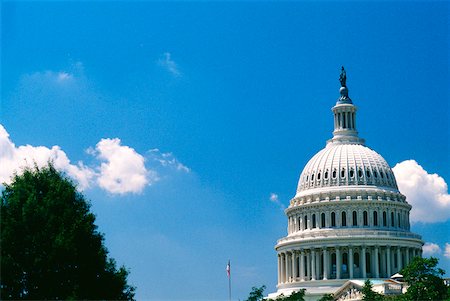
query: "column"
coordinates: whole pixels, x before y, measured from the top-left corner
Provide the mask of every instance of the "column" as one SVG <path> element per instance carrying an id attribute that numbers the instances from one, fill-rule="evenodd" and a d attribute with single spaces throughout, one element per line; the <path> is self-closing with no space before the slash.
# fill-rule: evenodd
<path id="1" fill-rule="evenodd" d="M 279 254 L 281 255 L 281 262 L 280 260 L 281 266 L 281 283 L 284 283 L 285 281 L 285 267 L 284 260 L 285 254 L 283 253 Z"/>
<path id="2" fill-rule="evenodd" d="M 304 276 L 305 272 L 304 259 L 304 250 L 301 250 L 300 253 L 300 281 L 304 281 L 305 279 L 305 274 Z"/>
<path id="3" fill-rule="evenodd" d="M 348 253 L 349 269 L 349 278 L 352 279 L 353 279 L 354 275 L 354 260 L 353 251 L 352 247 L 349 247 Z"/>
<path id="4" fill-rule="evenodd" d="M 310 258 L 311 256 L 310 252 L 307 252 L 306 255 L 306 269 L 307 267 L 306 271 L 307 275 L 306 279 L 309 280 L 311 279 L 311 262 Z"/>
<path id="5" fill-rule="evenodd" d="M 279 253 L 278 255 L 278 262 L 277 269 L 278 281 L 277 281 L 279 285 L 281 282 L 281 257 Z"/>
<path id="6" fill-rule="evenodd" d="M 410 249 L 408 248 L 406 248 L 405 259 L 405 266 L 409 264 L 410 262 L 410 256 L 409 252 L 410 254 Z"/>
<path id="7" fill-rule="evenodd" d="M 362 247 L 361 252 L 362 253 L 360 257 L 362 262 L 361 264 L 362 270 L 362 278 L 367 278 L 366 267 L 366 247 Z"/>
<path id="8" fill-rule="evenodd" d="M 285 283 L 289 282 L 289 259 L 288 261 L 289 257 L 287 251 L 285 254 L 285 259 L 284 263 L 285 269 L 285 281 L 284 281 Z"/>
<path id="9" fill-rule="evenodd" d="M 325 247 L 323 250 L 323 269 L 324 273 L 323 276 L 323 280 L 327 280 L 329 276 L 328 277 L 329 271 L 329 264 L 328 255 L 328 251 Z"/>
<path id="10" fill-rule="evenodd" d="M 341 279 L 341 272 L 342 264 L 342 260 L 339 247 L 336 247 L 336 279 Z"/>
<path id="11" fill-rule="evenodd" d="M 380 250 L 381 266 L 380 274 L 382 278 L 388 277 L 391 275 L 387 276 L 386 275 L 386 260 L 385 256 L 386 256 L 385 250 L 381 248 Z"/>
<path id="12" fill-rule="evenodd" d="M 379 247 L 377 246 L 375 246 L 374 251 L 374 255 L 375 259 L 374 261 L 375 267 L 374 272 L 375 270 L 375 278 L 380 278 L 379 275 L 379 256 L 378 258 L 379 252 Z"/>
<path id="13" fill-rule="evenodd" d="M 397 272 L 399 272 L 400 271 L 402 267 L 401 260 L 402 259 L 401 256 L 401 250 L 399 246 L 397 249 Z"/>
<path id="14" fill-rule="evenodd" d="M 387 273 L 387 277 L 391 277 L 392 276 L 391 269 L 391 257 L 390 246 L 387 246 L 386 249 L 386 258 L 387 264 L 386 262 Z"/>
<path id="15" fill-rule="evenodd" d="M 296 281 L 297 275 L 297 264 L 296 260 L 297 256 L 296 255 L 296 251 L 293 250 L 292 255 L 292 276 L 293 282 Z"/>
<path id="16" fill-rule="evenodd" d="M 315 258 L 315 252 L 313 248 L 311 251 L 311 279 L 312 281 L 316 279 L 316 275 Z"/>
<path id="17" fill-rule="evenodd" d="M 316 265 L 316 279 L 320 279 L 320 265 L 321 259 L 320 261 L 321 257 L 320 250 L 318 250 L 315 257 L 316 257 L 315 263 Z"/>

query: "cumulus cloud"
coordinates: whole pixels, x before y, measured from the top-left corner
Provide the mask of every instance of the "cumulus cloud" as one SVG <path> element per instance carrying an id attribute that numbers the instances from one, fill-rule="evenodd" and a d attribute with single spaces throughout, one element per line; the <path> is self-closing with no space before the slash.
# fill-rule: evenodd
<path id="1" fill-rule="evenodd" d="M 75 179 L 81 189 L 85 189 L 89 187 L 92 180 L 95 174 L 93 170 L 82 163 L 72 164 L 64 151 L 63 152 L 59 146 L 53 146 L 50 148 L 43 146 L 37 146 L 25 145 L 16 147 L 14 143 L 10 140 L 9 135 L 5 128 L 0 123 L 0 183 L 10 183 L 14 172 L 20 173 L 23 168 L 32 166 L 35 164 L 40 167 L 44 166 L 51 160 L 56 168 L 65 172 L 71 177 Z"/>
<path id="2" fill-rule="evenodd" d="M 438 244 L 432 243 L 427 242 L 427 243 L 424 244 L 422 248 L 423 252 L 423 255 L 428 256 L 429 256 L 441 253 L 441 249 Z"/>
<path id="3" fill-rule="evenodd" d="M 445 245 L 444 254 L 445 257 L 450 259 L 450 243 L 446 243 Z"/>
<path id="4" fill-rule="evenodd" d="M 175 62 L 171 57 L 171 53 L 167 52 L 166 51 L 158 61 L 158 64 L 164 68 L 168 71 L 173 75 L 177 77 L 181 76 L 181 72 L 179 70 L 178 66 Z"/>
<path id="5" fill-rule="evenodd" d="M 407 160 L 395 165 L 393 169 L 400 191 L 407 197 L 407 201 L 412 205 L 411 216 L 411 222 L 417 222 L 429 223 L 447 221 L 450 217 L 450 197 L 447 184 L 444 179 L 437 174 L 430 174 L 414 160 Z"/>
<path id="6" fill-rule="evenodd" d="M 285 206 L 280 202 L 279 197 L 276 193 L 270 193 L 269 200 L 274 203 L 278 205 L 282 211 L 283 210 L 285 209 Z"/>
<path id="7" fill-rule="evenodd" d="M 119 138 L 110 139 L 110 138 L 101 139 L 94 148 L 88 148 L 87 153 L 95 158 L 95 162 L 88 167 L 81 161 L 75 164 L 71 163 L 66 153 L 58 146 L 51 147 L 26 145 L 17 147 L 11 140 L 5 128 L 0 123 L 0 183 L 10 183 L 14 173 L 20 174 L 24 167 L 29 167 L 35 164 L 40 167 L 44 166 L 51 160 L 57 169 L 65 172 L 78 183 L 78 187 L 82 190 L 97 186 L 112 194 L 140 193 L 148 186 L 160 180 L 162 176 L 166 177 L 170 173 L 176 172 L 189 173 L 190 169 L 177 160 L 172 153 L 163 153 L 156 149 L 149 151 L 147 158 L 140 154 L 133 148 L 122 144 Z"/>
<path id="8" fill-rule="evenodd" d="M 96 157 L 102 161 L 97 182 L 100 187 L 112 193 L 122 194 L 127 193 L 138 193 L 142 191 L 145 186 L 151 184 L 157 180 L 157 175 L 150 170 L 147 170 L 144 163 L 145 159 L 132 148 L 127 146 L 122 146 L 119 138 L 111 139 L 103 139 L 96 145 L 95 152 Z"/>

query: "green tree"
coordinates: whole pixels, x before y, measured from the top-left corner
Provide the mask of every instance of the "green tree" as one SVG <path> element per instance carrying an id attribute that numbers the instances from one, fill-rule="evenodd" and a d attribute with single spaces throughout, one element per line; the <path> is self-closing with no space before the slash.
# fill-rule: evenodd
<path id="1" fill-rule="evenodd" d="M 448 289 L 445 285 L 441 276 L 445 274 L 443 270 L 437 267 L 438 259 L 433 257 L 427 258 L 415 257 L 411 263 L 399 272 L 403 275 L 405 281 L 409 286 L 405 295 L 407 300 L 444 300 L 448 297 L 447 295 Z"/>
<path id="2" fill-rule="evenodd" d="M 266 287 L 264 284 L 263 286 L 259 287 L 252 287 L 252 291 L 250 292 L 249 297 L 244 301 L 258 301 L 263 300 L 263 294 Z"/>
<path id="3" fill-rule="evenodd" d="M 334 297 L 333 294 L 325 294 L 325 295 L 321 297 L 318 301 L 334 301 Z"/>
<path id="4" fill-rule="evenodd" d="M 364 283 L 363 287 L 362 287 L 363 301 L 379 301 L 383 300 L 383 296 L 380 294 L 372 290 L 373 287 L 371 282 L 368 278 Z"/>
<path id="5" fill-rule="evenodd" d="M 103 244 L 105 238 L 97 230 L 94 214 L 90 212 L 90 206 L 71 180 L 59 172 L 50 163 L 45 168 L 28 168 L 20 175 L 15 175 L 11 184 L 5 185 L 1 195 L 1 272 L 0 286 L 2 299 L 101 299 L 134 300 L 134 287 L 127 284 L 128 271 L 122 266 L 117 270 L 115 261 L 107 256 L 108 251 Z"/>

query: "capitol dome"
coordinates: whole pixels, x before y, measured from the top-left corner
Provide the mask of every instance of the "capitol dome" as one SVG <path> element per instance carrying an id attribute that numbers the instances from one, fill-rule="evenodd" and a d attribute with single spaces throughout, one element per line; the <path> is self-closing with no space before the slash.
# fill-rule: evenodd
<path id="1" fill-rule="evenodd" d="M 344 300 L 348 297 L 353 301 L 356 287 L 350 287 L 352 294 L 346 295 L 349 281 L 363 281 L 368 278 L 375 279 L 381 283 L 403 268 L 416 256 L 421 256 L 423 243 L 421 236 L 411 232 L 409 218 L 411 207 L 398 189 L 394 173 L 384 158 L 375 151 L 365 145 L 365 140 L 360 138 L 356 129 L 356 116 L 357 108 L 348 95 L 345 70 L 342 68 L 340 96 L 332 110 L 334 118 L 334 126 L 333 137 L 327 141 L 326 147 L 313 156 L 305 166 L 300 176 L 296 193 L 285 212 L 287 219 L 287 235 L 278 240 L 275 247 L 278 259 L 278 277 L 277 292 L 269 295 L 270 299 L 282 294 L 288 295 L 300 289 L 306 289 L 306 299 L 316 300 L 327 293 L 335 294 L 335 299 Z M 385 289 L 387 294 L 402 293 L 399 289 L 391 286 L 386 281 Z"/>
<path id="2" fill-rule="evenodd" d="M 373 150 L 361 144 L 328 143 L 328 145 L 309 160 L 301 174 L 297 190 L 297 196 L 308 193 L 307 190 L 319 188 L 323 188 L 349 186 L 365 186 L 369 185 L 387 189 L 398 190 L 394 174 L 391 169 L 383 157 Z"/>

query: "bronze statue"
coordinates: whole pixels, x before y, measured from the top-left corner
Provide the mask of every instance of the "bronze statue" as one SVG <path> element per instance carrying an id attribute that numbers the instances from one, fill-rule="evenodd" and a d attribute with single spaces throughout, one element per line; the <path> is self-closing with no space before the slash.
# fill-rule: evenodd
<path id="1" fill-rule="evenodd" d="M 341 84 L 341 87 L 346 87 L 346 72 L 343 66 L 342 65 L 341 72 L 341 73 L 339 77 L 339 80 Z"/>

